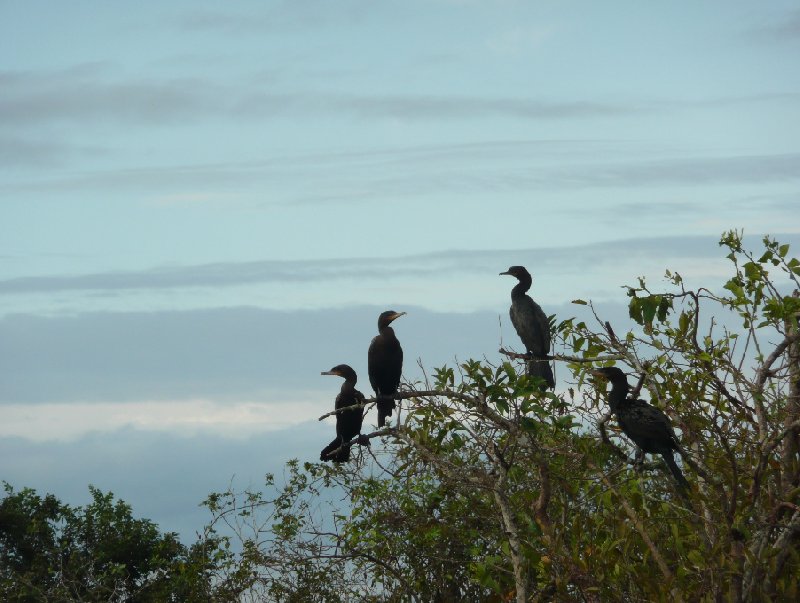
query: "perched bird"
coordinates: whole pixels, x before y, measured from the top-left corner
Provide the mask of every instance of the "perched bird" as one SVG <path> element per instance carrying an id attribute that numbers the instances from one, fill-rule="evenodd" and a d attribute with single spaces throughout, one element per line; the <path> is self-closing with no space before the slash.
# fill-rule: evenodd
<path id="1" fill-rule="evenodd" d="M 531 288 L 532 278 L 528 271 L 522 266 L 513 266 L 499 275 L 511 275 L 518 279 L 519 283 L 512 289 L 511 296 L 510 318 L 515 329 L 526 349 L 527 354 L 541 358 L 545 357 L 550 353 L 551 340 L 549 322 L 547 317 L 539 305 L 525 293 Z M 548 361 L 528 361 L 528 375 L 539 377 L 547 384 L 542 389 L 555 388 L 555 382 L 551 367 Z"/>
<path id="2" fill-rule="evenodd" d="M 360 433 L 363 419 L 363 408 L 350 409 L 336 414 L 336 438 L 320 452 L 320 461 L 346 462 L 350 459 L 350 446 L 345 444 Z M 356 372 L 348 365 L 342 364 L 320 374 L 338 376 L 345 379 L 340 391 L 335 400 L 335 409 L 340 409 L 359 404 L 365 400 L 363 394 L 355 388 L 357 377 Z"/>
<path id="3" fill-rule="evenodd" d="M 372 339 L 368 352 L 368 372 L 370 383 L 375 392 L 378 411 L 378 426 L 382 428 L 385 424 L 386 417 L 391 416 L 396 405 L 392 396 L 396 393 L 399 385 L 402 371 L 403 351 L 390 325 L 395 319 L 407 313 L 389 310 L 380 314 L 378 321 L 378 335 Z"/>
<path id="4" fill-rule="evenodd" d="M 668 417 L 659 409 L 639 399 L 627 399 L 630 388 L 624 372 L 615 366 L 592 370 L 594 376 L 607 379 L 612 385 L 608 400 L 611 411 L 616 417 L 621 429 L 637 446 L 642 452 L 661 455 L 681 489 L 688 489 L 688 483 L 674 459 L 673 451 L 682 451 Z"/>

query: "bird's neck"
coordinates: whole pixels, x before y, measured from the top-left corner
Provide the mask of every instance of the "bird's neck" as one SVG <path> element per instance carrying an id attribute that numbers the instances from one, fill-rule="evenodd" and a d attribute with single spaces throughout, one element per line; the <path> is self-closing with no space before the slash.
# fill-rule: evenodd
<path id="1" fill-rule="evenodd" d="M 382 327 L 379 331 L 380 335 L 387 339 L 396 339 L 395 333 L 393 329 L 389 325 Z"/>
<path id="2" fill-rule="evenodd" d="M 531 286 L 532 282 L 532 278 L 529 276 L 525 277 L 520 277 L 518 284 L 512 289 L 511 295 L 512 299 L 515 299 L 524 296 Z"/>
<path id="3" fill-rule="evenodd" d="M 617 412 L 618 409 L 625 405 L 629 390 L 629 386 L 627 384 L 612 383 L 612 387 L 608 397 L 610 407 L 613 412 Z"/>

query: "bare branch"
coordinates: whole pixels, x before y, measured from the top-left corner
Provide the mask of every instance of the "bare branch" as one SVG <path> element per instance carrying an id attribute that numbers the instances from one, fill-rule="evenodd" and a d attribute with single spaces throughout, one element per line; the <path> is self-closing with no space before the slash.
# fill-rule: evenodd
<path id="1" fill-rule="evenodd" d="M 396 400 L 412 399 L 423 397 L 434 397 L 438 396 L 456 399 L 475 405 L 482 403 L 479 399 L 473 396 L 450 390 L 408 390 L 398 392 L 390 397 Z M 324 414 L 317 419 L 321 421 L 326 418 L 344 412 L 361 408 L 372 407 L 377 401 L 376 397 L 366 399 L 361 403 L 334 410 Z M 389 398 L 389 396 L 384 396 L 384 398 Z"/>
<path id="2" fill-rule="evenodd" d="M 762 450 L 758 464 L 753 475 L 753 481 L 748 496 L 751 501 L 755 499 L 756 494 L 760 487 L 761 477 L 770 455 L 781 443 L 786 436 L 796 430 L 800 429 L 800 419 L 786 426 L 786 427 L 768 442 L 761 442 Z"/>
<path id="3" fill-rule="evenodd" d="M 327 453 L 327 457 L 332 458 L 345 447 L 349 447 L 357 443 L 362 446 L 369 446 L 369 440 L 373 439 L 373 438 L 392 434 L 396 432 L 396 428 L 392 427 L 385 427 L 369 434 L 360 434 L 347 442 L 342 443 L 339 447 Z"/>
<path id="4" fill-rule="evenodd" d="M 784 338 L 761 364 L 756 372 L 757 377 L 753 388 L 758 392 L 762 392 L 765 384 L 768 378 L 773 375 L 771 368 L 777 359 L 781 357 L 789 346 L 796 342 L 800 341 L 800 333 L 795 333 L 791 334 L 787 334 Z"/>
<path id="5" fill-rule="evenodd" d="M 371 398 L 360 403 L 353 405 L 345 407 L 339 408 L 324 414 L 318 418 L 318 421 L 321 421 L 328 417 L 336 415 L 341 413 L 358 409 L 361 409 L 373 406 L 375 403 L 376 398 Z"/>
<path id="6" fill-rule="evenodd" d="M 496 503 L 501 512 L 501 516 L 505 532 L 508 540 L 509 548 L 515 580 L 517 603 L 527 603 L 527 572 L 522 554 L 522 545 L 517 524 L 505 487 L 508 475 L 508 467 L 499 452 L 496 446 L 488 446 L 487 453 L 495 466 L 499 471 L 492 490 Z"/>
<path id="7" fill-rule="evenodd" d="M 518 359 L 533 362 L 545 362 L 553 360 L 577 363 L 608 362 L 607 361 L 625 360 L 626 356 L 618 355 L 599 356 L 591 358 L 587 358 L 557 354 L 542 356 L 535 356 L 531 354 L 522 354 L 510 351 L 500 347 L 499 353 L 514 359 Z"/>

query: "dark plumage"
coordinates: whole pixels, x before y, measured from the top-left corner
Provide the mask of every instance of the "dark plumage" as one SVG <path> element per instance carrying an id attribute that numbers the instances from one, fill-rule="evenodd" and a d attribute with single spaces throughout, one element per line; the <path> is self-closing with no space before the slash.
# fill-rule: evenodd
<path id="1" fill-rule="evenodd" d="M 499 274 L 515 276 L 520 282 L 512 289 L 511 296 L 510 319 L 517 333 L 525 346 L 527 354 L 536 357 L 542 358 L 549 355 L 551 343 L 550 331 L 548 318 L 538 304 L 525 293 L 531 288 L 532 278 L 528 271 L 522 266 L 512 266 L 507 271 Z M 528 375 L 539 377 L 546 383 L 546 387 L 555 388 L 555 381 L 549 362 L 545 361 L 528 361 Z"/>
<path id="2" fill-rule="evenodd" d="M 400 382 L 402 370 L 403 352 L 399 342 L 396 337 L 393 329 L 388 325 L 406 312 L 389 311 L 382 312 L 378 320 L 378 326 L 379 334 L 373 338 L 368 351 L 368 372 L 370 383 L 376 394 L 378 413 L 378 426 L 382 428 L 385 424 L 386 417 L 391 416 L 396 403 L 391 396 L 396 393 Z"/>
<path id="3" fill-rule="evenodd" d="M 321 451 L 320 460 L 325 461 L 344 462 L 350 459 L 350 446 L 345 444 L 360 433 L 363 419 L 363 408 L 357 408 L 336 414 L 336 431 L 337 437 Z M 342 364 L 320 374 L 338 376 L 345 379 L 340 391 L 335 400 L 335 409 L 339 409 L 359 404 L 364 400 L 363 394 L 355 388 L 357 376 L 354 370 L 348 365 Z"/>
<path id="4" fill-rule="evenodd" d="M 668 418 L 662 411 L 639 399 L 628 399 L 627 396 L 630 389 L 624 372 L 615 366 L 593 370 L 592 374 L 606 379 L 613 384 L 608 400 L 611 411 L 615 415 L 622 430 L 643 452 L 661 455 L 678 484 L 683 489 L 688 488 L 688 483 L 674 459 L 674 451 L 681 451 L 679 443 Z"/>

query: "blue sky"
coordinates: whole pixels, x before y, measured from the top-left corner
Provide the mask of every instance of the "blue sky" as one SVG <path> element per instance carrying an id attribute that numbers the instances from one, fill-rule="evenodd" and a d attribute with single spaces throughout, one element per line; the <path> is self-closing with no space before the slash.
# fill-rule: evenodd
<path id="1" fill-rule="evenodd" d="M 625 321 L 623 285 L 644 274 L 658 282 L 665 268 L 679 270 L 691 283 L 719 284 L 726 269 L 715 242 L 723 230 L 743 227 L 755 243 L 764 232 L 800 244 L 800 72 L 800 10 L 796 2 L 636 3 L 473 1 L 148 2 L 130 6 L 104 2 L 63 3 L 0 1 L 0 389 L 0 477 L 84 502 L 88 483 L 111 489 L 167 528 L 190 534 L 203 514 L 181 512 L 236 477 L 254 482 L 292 456 L 313 459 L 333 429 L 313 420 L 328 409 L 339 384 L 318 374 L 343 361 L 354 365 L 366 386 L 366 349 L 381 309 L 409 310 L 396 326 L 408 359 L 420 358 L 427 367 L 470 356 L 496 357 L 497 344 L 516 342 L 506 319 L 510 281 L 496 275 L 512 264 L 526 264 L 534 275 L 534 295 L 549 313 L 572 314 L 571 298 L 598 300 L 612 318 Z M 411 360 L 405 377 L 420 376 Z"/>

